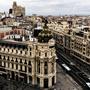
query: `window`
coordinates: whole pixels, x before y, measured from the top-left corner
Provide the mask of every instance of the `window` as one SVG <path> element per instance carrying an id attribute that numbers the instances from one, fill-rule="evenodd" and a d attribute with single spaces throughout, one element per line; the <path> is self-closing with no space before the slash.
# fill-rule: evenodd
<path id="1" fill-rule="evenodd" d="M 30 51 L 30 55 L 31 57 L 31 53 Z"/>
<path id="2" fill-rule="evenodd" d="M 20 54 L 22 54 L 22 51 L 20 51 Z"/>
<path id="3" fill-rule="evenodd" d="M 4 60 L 2 66 L 5 67 L 5 63 Z"/>
<path id="4" fill-rule="evenodd" d="M 16 64 L 16 71 L 18 68 L 18 64 Z"/>
<path id="5" fill-rule="evenodd" d="M 28 65 L 31 65 L 31 61 L 29 61 Z"/>
<path id="6" fill-rule="evenodd" d="M 41 53 L 39 51 L 39 56 L 41 56 Z"/>
<path id="7" fill-rule="evenodd" d="M 27 67 L 25 65 L 25 72 L 27 72 Z"/>
<path id="8" fill-rule="evenodd" d="M 29 81 L 32 82 L 32 78 L 33 77 L 29 76 Z"/>
<path id="9" fill-rule="evenodd" d="M 45 57 L 47 57 L 47 53 L 45 53 Z"/>
<path id="10" fill-rule="evenodd" d="M 14 68 L 14 64 L 12 62 L 12 70 Z"/>
<path id="11" fill-rule="evenodd" d="M 5 47 L 4 50 L 5 52 Z"/>
<path id="12" fill-rule="evenodd" d="M 10 64 L 8 61 L 8 69 L 10 65 Z"/>
<path id="13" fill-rule="evenodd" d="M 45 78 L 44 81 L 44 88 L 48 88 L 48 78 Z"/>
<path id="14" fill-rule="evenodd" d="M 52 85 L 54 85 L 55 77 L 54 75 L 52 78 Z"/>
<path id="15" fill-rule="evenodd" d="M 52 73 L 54 73 L 54 63 L 52 63 Z"/>
<path id="16" fill-rule="evenodd" d="M 29 69 L 28 67 L 30 74 L 32 72 L 32 68 L 31 61 L 29 61 L 28 66 L 29 64 Z"/>
<path id="17" fill-rule="evenodd" d="M 27 63 L 26 59 L 24 64 L 28 64 Z"/>
<path id="18" fill-rule="evenodd" d="M 27 68 L 29 69 L 29 73 L 33 72 L 32 71 L 32 68 L 31 67 Z"/>
<path id="19" fill-rule="evenodd" d="M 37 77 L 37 83 L 40 84 L 40 78 Z"/>
<path id="20" fill-rule="evenodd" d="M 31 52 L 31 47 L 30 50 Z"/>
<path id="21" fill-rule="evenodd" d="M 37 72 L 40 73 L 40 61 L 38 59 L 37 64 Z"/>
<path id="22" fill-rule="evenodd" d="M 18 62 L 17 59 L 16 57 L 16 62 Z"/>
<path id="23" fill-rule="evenodd" d="M 12 51 L 13 53 L 13 48 Z"/>
<path id="24" fill-rule="evenodd" d="M 36 47 L 36 51 L 38 49 L 37 45 Z"/>
<path id="25" fill-rule="evenodd" d="M 0 54 L 0 58 L 1 60 L 1 56 Z"/>
<path id="26" fill-rule="evenodd" d="M 20 71 L 22 71 L 22 65 L 20 65 Z"/>
<path id="27" fill-rule="evenodd" d="M 46 61 L 44 64 L 44 74 L 48 74 L 48 63 Z"/>
<path id="28" fill-rule="evenodd" d="M 51 51 L 51 57 L 53 53 Z"/>
<path id="29" fill-rule="evenodd" d="M 82 53 L 85 54 L 85 52 Z"/>
<path id="30" fill-rule="evenodd" d="M 8 51 L 9 53 L 9 48 Z"/>
<path id="31" fill-rule="evenodd" d="M 9 60 L 9 56 L 8 55 L 7 60 Z"/>
<path id="32" fill-rule="evenodd" d="M 3 59 L 6 60 L 5 55 Z"/>
<path id="33" fill-rule="evenodd" d="M 22 59 L 20 59 L 20 63 L 22 63 Z"/>

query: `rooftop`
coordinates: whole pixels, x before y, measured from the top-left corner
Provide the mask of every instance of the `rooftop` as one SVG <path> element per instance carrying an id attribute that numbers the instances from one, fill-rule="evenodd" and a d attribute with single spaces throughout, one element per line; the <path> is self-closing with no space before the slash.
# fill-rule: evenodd
<path id="1" fill-rule="evenodd" d="M 11 27 L 4 25 L 2 26 L 0 26 L 0 33 L 4 32 L 8 32 L 12 30 L 12 27 Z"/>

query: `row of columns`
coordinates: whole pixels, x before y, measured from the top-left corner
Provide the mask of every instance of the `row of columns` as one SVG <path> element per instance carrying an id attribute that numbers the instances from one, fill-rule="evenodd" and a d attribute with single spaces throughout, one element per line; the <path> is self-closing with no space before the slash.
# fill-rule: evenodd
<path id="1" fill-rule="evenodd" d="M 53 63 L 53 67 L 52 65 L 51 61 L 49 64 L 48 62 L 48 74 L 53 74 L 52 69 L 53 68 L 54 70 L 54 74 L 56 71 L 56 62 Z M 40 62 L 40 74 L 44 75 L 44 62 Z M 37 67 L 38 67 L 36 62 L 36 73 L 37 71 Z"/>
<path id="2" fill-rule="evenodd" d="M 40 87 L 44 87 L 44 82 L 45 84 L 44 79 L 48 79 L 48 87 L 52 87 L 53 85 L 52 84 L 52 80 L 53 76 L 50 77 L 46 78 L 43 78 L 45 77 L 40 78 Z M 54 77 L 54 85 L 56 82 L 56 74 Z"/>
<path id="3" fill-rule="evenodd" d="M 16 81 L 17 77 L 19 82 L 21 77 L 22 78 L 24 82 L 25 78 L 24 76 L 20 76 L 20 75 L 19 71 L 18 73 L 16 72 L 11 71 L 7 71 L 7 79 L 12 79 L 13 78 L 12 73 L 13 72 L 14 74 L 14 81 L 15 79 Z M 26 75 L 27 84 L 28 83 L 33 83 L 31 84 L 35 85 L 35 80 L 34 76 Z M 32 77 L 32 81 L 30 81 L 30 77 Z"/>
<path id="4" fill-rule="evenodd" d="M 50 62 L 48 63 L 48 67 L 47 71 L 48 69 L 48 74 L 45 75 L 44 72 L 44 62 L 40 62 L 40 73 L 39 74 L 37 73 L 39 75 L 38 77 L 40 80 L 40 85 L 39 83 L 40 87 L 44 87 L 44 79 L 48 79 L 48 87 L 51 87 L 52 85 L 52 79 L 53 75 L 55 78 L 54 83 L 56 83 L 56 62 Z M 36 73 L 37 71 L 37 66 L 38 68 L 37 63 L 37 61 L 36 64 Z M 54 72 L 52 74 L 52 68 L 54 68 Z M 52 64 L 52 63 L 54 63 L 53 67 Z M 37 84 L 38 84 L 38 83 L 37 82 Z"/>

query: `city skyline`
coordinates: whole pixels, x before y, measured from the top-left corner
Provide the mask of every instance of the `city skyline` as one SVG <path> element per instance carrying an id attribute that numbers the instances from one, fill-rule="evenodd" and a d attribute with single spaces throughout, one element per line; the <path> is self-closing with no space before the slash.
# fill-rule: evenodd
<path id="1" fill-rule="evenodd" d="M 9 8 L 11 8 L 13 3 L 13 1 L 16 1 L 18 5 L 24 6 L 26 9 L 26 15 L 30 15 L 34 14 L 41 15 L 90 15 L 90 10 L 89 8 L 90 4 L 90 0 L 67 0 L 69 1 L 65 0 L 45 0 L 45 1 L 43 0 L 0 0 L 0 12 L 8 12 Z"/>

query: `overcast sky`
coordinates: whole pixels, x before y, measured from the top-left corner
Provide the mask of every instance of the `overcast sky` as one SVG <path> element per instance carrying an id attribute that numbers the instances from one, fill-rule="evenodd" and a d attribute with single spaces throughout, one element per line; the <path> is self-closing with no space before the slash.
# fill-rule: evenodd
<path id="1" fill-rule="evenodd" d="M 24 6 L 26 9 L 26 14 L 29 15 L 35 14 L 42 15 L 69 15 L 73 14 L 86 15 L 90 15 L 90 0 L 0 0 L 0 12 L 4 11 L 8 11 L 9 8 L 11 8 L 13 1 L 17 1 L 17 4 L 20 5 Z"/>

